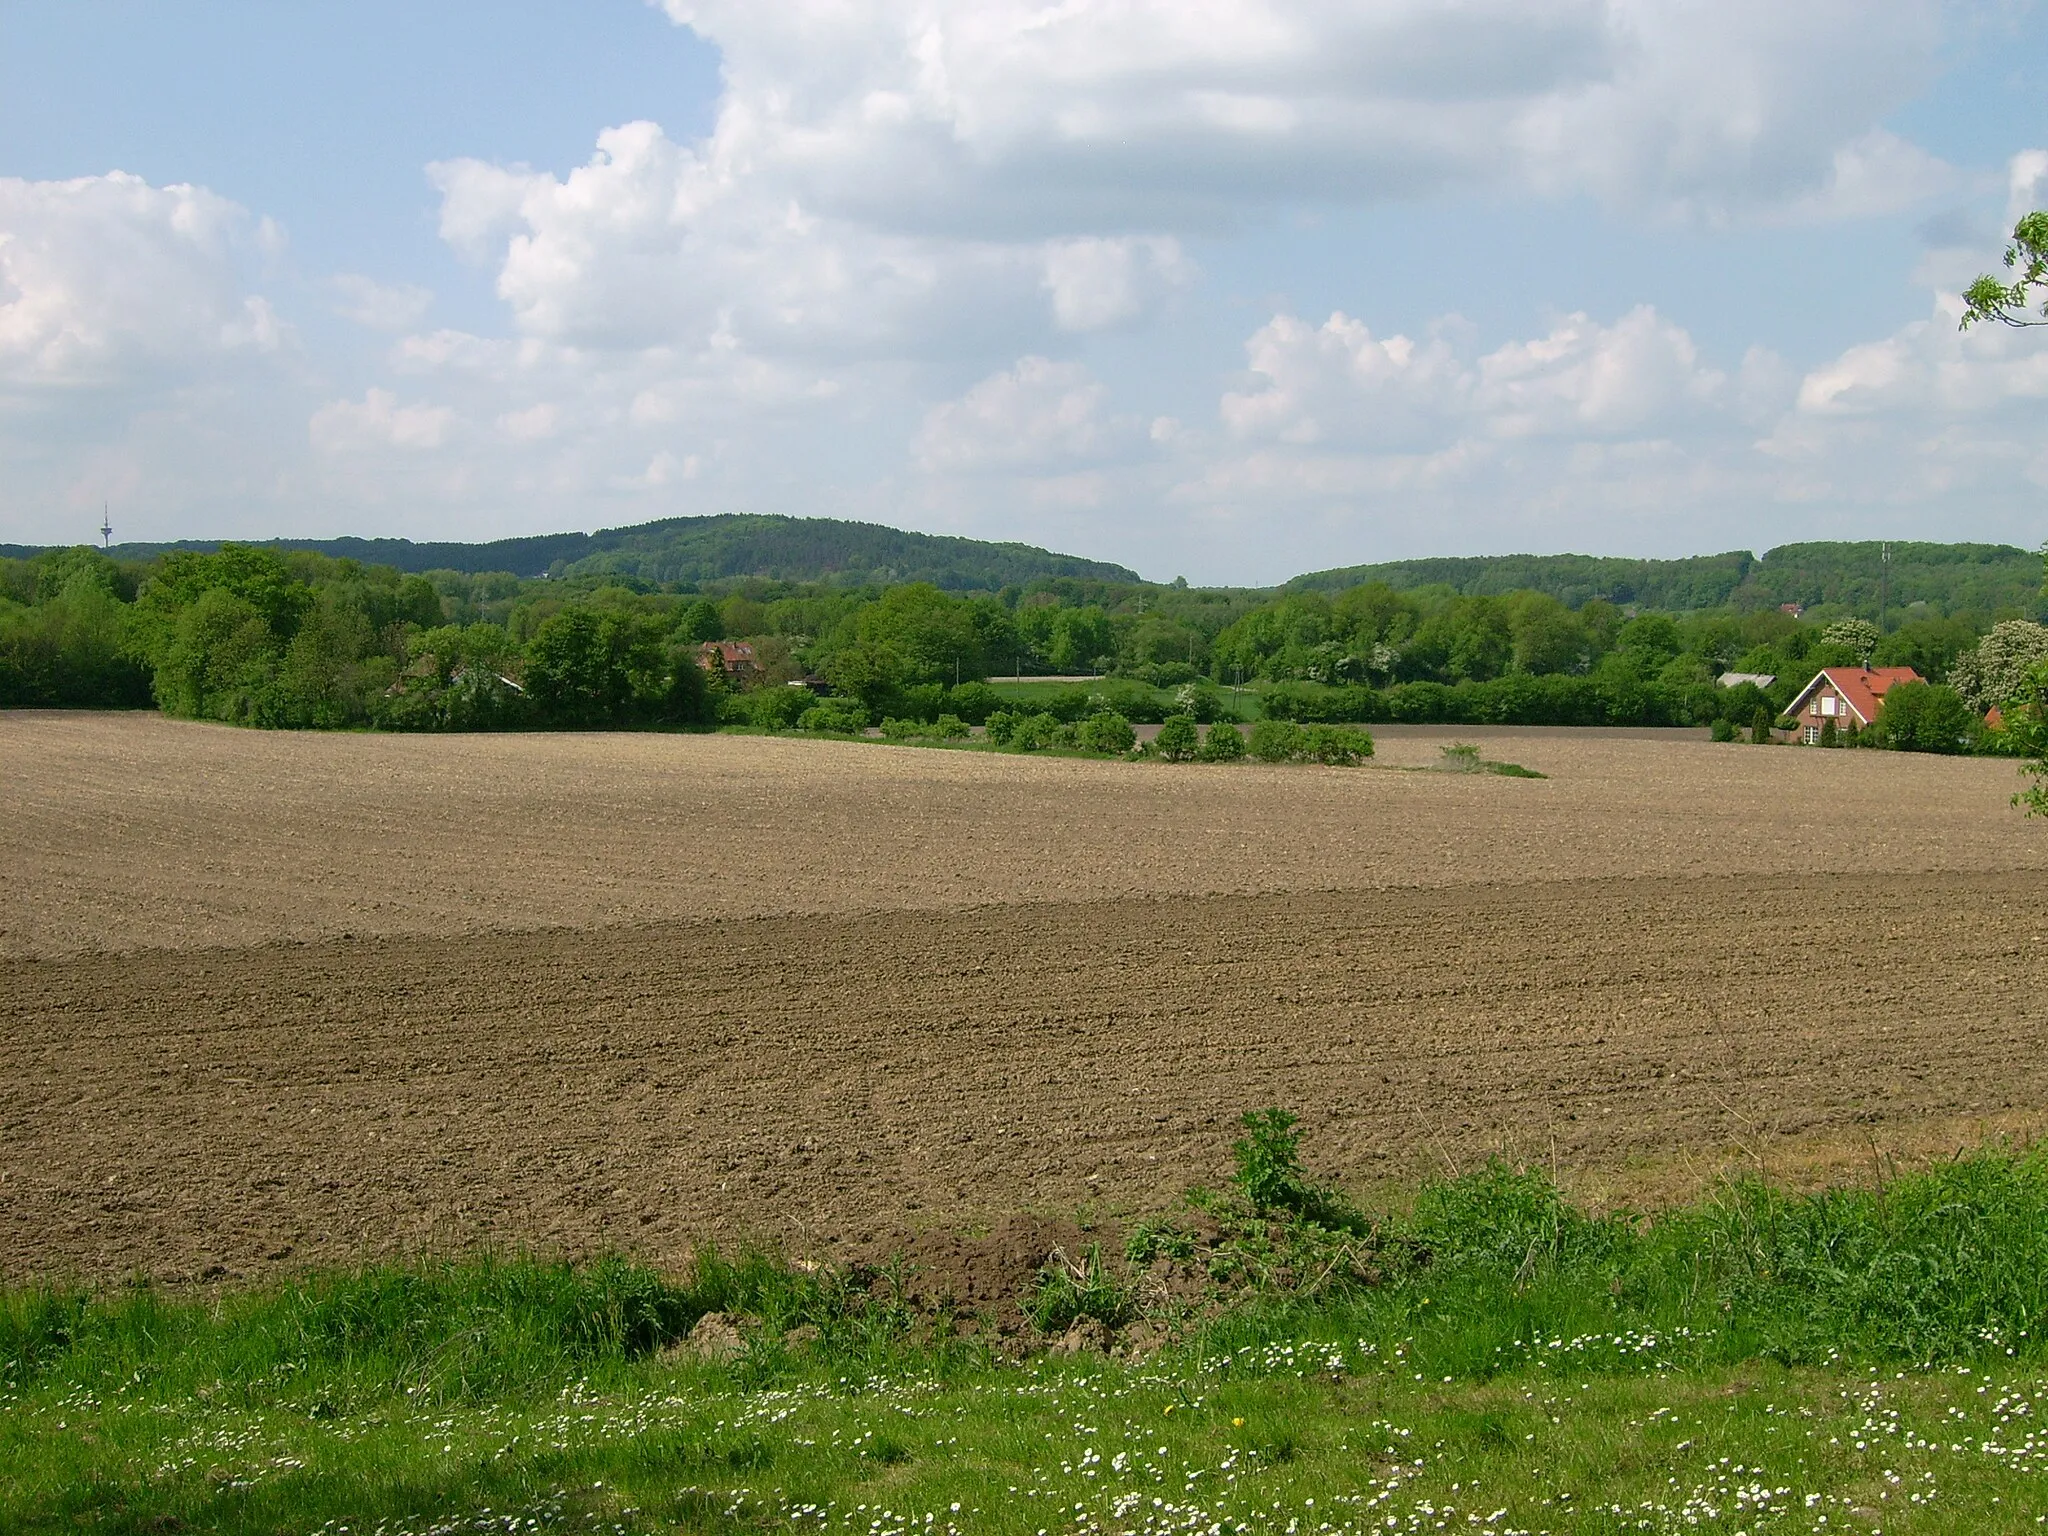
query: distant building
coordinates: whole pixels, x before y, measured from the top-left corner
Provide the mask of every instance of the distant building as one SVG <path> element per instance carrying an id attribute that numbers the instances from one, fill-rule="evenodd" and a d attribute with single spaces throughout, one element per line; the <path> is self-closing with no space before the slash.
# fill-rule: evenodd
<path id="1" fill-rule="evenodd" d="M 700 646 L 699 665 L 707 671 L 722 670 L 727 678 L 736 685 L 744 686 L 759 678 L 761 669 L 753 646 L 745 642 L 723 641 L 709 641 Z"/>
<path id="2" fill-rule="evenodd" d="M 1798 618 L 1803 615 L 1804 609 L 1802 604 L 1795 602 L 1788 602 L 1780 605 L 1779 611 L 1793 618 Z"/>
<path id="3" fill-rule="evenodd" d="M 1824 725 L 1833 720 L 1839 731 L 1853 724 L 1859 730 L 1874 724 L 1881 712 L 1883 698 L 1891 689 L 1902 684 L 1922 682 L 1923 678 L 1911 667 L 1864 668 L 1836 667 L 1823 669 L 1790 704 L 1785 713 L 1797 721 L 1795 732 L 1807 745 L 1818 744 Z"/>
<path id="4" fill-rule="evenodd" d="M 1717 680 L 1722 688 L 1731 688 L 1745 684 L 1753 685 L 1760 689 L 1767 689 L 1775 683 L 1777 677 L 1773 674 L 1763 674 L 1731 671 L 1720 674 Z"/>

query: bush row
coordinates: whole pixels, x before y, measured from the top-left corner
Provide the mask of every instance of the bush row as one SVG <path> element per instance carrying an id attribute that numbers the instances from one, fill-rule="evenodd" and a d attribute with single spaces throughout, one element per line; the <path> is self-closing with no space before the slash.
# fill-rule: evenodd
<path id="1" fill-rule="evenodd" d="M 1487 682 L 1401 684 L 1385 690 L 1364 686 L 1321 687 L 1309 684 L 1275 684 L 1264 693 L 1263 712 L 1268 719 L 1323 723 L 1410 723 L 1608 726 L 1673 726 L 1711 719 L 1719 712 L 1721 690 L 1714 688 L 1676 690 L 1658 683 L 1618 682 L 1579 676 L 1514 674 Z"/>

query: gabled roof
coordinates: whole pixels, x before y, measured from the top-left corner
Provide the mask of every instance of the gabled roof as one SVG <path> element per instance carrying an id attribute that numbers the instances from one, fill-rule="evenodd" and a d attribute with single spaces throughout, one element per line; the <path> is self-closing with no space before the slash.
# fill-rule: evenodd
<path id="1" fill-rule="evenodd" d="M 1754 673 L 1729 671 L 1720 674 L 1717 680 L 1719 685 L 1724 688 L 1732 688 L 1745 683 L 1753 684 L 1761 689 L 1767 689 L 1776 682 L 1775 674 Z"/>
<path id="2" fill-rule="evenodd" d="M 1923 682 L 1923 678 L 1911 667 L 1861 668 L 1835 667 L 1822 669 L 1787 706 L 1786 715 L 1798 715 L 1822 684 L 1830 684 L 1846 703 L 1865 727 L 1875 721 L 1881 709 L 1882 699 L 1890 689 L 1904 683 Z"/>

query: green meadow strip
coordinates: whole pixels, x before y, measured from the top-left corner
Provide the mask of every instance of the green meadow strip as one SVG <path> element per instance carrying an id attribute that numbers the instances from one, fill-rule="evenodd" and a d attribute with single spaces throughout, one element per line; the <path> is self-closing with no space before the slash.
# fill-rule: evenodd
<path id="1" fill-rule="evenodd" d="M 1575 1208 L 1540 1174 L 1497 1166 L 1421 1188 L 1404 1210 L 1366 1214 L 1300 1174 L 1284 1115 L 1250 1128 L 1235 1187 L 1109 1235 L 1088 1263 L 1050 1267 L 1020 1304 L 1049 1331 L 1086 1324 L 1128 1344 L 1150 1327 L 1169 1341 L 1149 1354 L 1035 1353 L 1017 1361 L 912 1309 L 891 1276 L 704 1253 L 687 1272 L 667 1275 L 617 1257 L 579 1265 L 501 1254 L 329 1274 L 220 1297 L 35 1285 L 0 1293 L 0 1529 L 11 1531 L 983 1531 L 1993 1531 L 2033 1529 L 2047 1504 L 2048 1165 L 2039 1154 L 1991 1150 L 1866 1188 L 1799 1194 L 1748 1182 L 1655 1218 Z M 1195 1263 L 1216 1278 L 1208 1298 L 1175 1311 L 1146 1286 L 1158 1266 Z M 739 1322 L 729 1349 L 698 1349 L 709 1314 Z"/>

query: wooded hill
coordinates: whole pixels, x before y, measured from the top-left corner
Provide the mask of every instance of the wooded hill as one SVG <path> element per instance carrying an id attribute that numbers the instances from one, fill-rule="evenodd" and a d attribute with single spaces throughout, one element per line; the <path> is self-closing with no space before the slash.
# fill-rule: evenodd
<path id="1" fill-rule="evenodd" d="M 1879 541 L 1787 544 L 1758 557 L 1745 550 L 1665 561 L 1566 555 L 1419 559 L 1322 571 L 1296 577 L 1285 590 L 1333 593 L 1376 581 L 1402 591 L 1442 585 L 1463 596 L 1498 596 L 1517 591 L 1539 591 L 1576 608 L 1595 598 L 1644 609 L 1679 613 L 1724 607 L 1755 612 L 1795 602 L 1805 607 L 1830 606 L 1875 618 L 1883 605 L 1895 614 L 1923 602 L 1938 613 L 2037 614 L 2042 606 L 2042 554 L 2004 545 L 1893 541 L 1887 574 Z"/>
<path id="2" fill-rule="evenodd" d="M 309 551 L 415 573 L 443 570 L 472 574 L 506 572 L 523 577 L 624 576 L 659 584 L 692 584 L 736 578 L 858 586 L 928 582 L 944 590 L 997 590 L 1047 576 L 1136 584 L 1139 575 L 1127 568 L 1024 545 L 919 533 L 836 519 L 734 514 L 673 519 L 592 533 L 562 533 L 471 543 L 354 538 L 269 540 L 264 547 Z M 146 560 L 173 550 L 212 552 L 222 541 L 184 541 L 161 544 L 127 543 L 108 551 L 117 560 Z M 0 546 L 0 557 L 26 558 L 38 552 L 30 546 Z"/>

